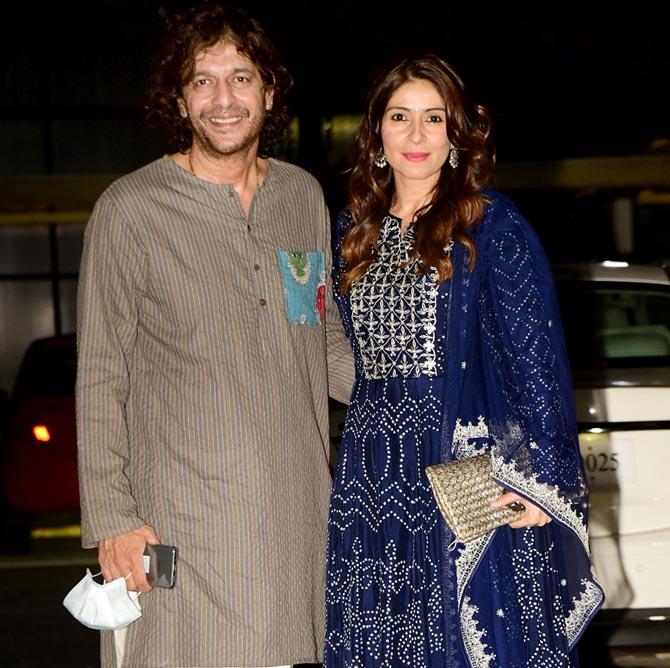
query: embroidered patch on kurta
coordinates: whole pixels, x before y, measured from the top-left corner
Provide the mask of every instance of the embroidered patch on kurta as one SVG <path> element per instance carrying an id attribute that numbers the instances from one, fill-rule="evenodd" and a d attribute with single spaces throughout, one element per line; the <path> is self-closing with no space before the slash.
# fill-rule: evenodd
<path id="1" fill-rule="evenodd" d="M 295 324 L 317 325 L 325 319 L 325 257 L 323 252 L 304 252 L 288 250 L 276 250 L 284 287 L 286 308 L 289 321 Z"/>

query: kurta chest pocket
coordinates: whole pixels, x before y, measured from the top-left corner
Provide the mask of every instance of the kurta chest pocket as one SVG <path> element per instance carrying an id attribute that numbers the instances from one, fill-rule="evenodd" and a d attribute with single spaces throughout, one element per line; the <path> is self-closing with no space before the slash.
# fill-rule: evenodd
<path id="1" fill-rule="evenodd" d="M 282 278 L 287 316 L 290 323 L 302 325 L 317 325 L 325 319 L 325 257 L 322 251 L 308 252 L 293 250 L 277 250 L 277 257 Z"/>

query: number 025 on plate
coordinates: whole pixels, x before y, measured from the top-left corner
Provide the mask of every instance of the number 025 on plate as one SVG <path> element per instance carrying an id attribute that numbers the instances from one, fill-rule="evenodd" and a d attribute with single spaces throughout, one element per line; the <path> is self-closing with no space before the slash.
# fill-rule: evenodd
<path id="1" fill-rule="evenodd" d="M 591 489 L 615 489 L 620 488 L 622 484 L 629 484 L 635 482 L 635 463 L 632 439 L 619 437 L 608 433 L 580 433 L 580 450 Z"/>

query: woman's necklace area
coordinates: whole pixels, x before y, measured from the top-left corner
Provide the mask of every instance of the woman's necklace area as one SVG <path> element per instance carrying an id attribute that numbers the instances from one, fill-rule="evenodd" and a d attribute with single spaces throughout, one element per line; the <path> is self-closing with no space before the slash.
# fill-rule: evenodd
<path id="1" fill-rule="evenodd" d="M 261 174 L 258 163 L 256 158 L 254 162 L 255 167 L 256 181 L 256 190 L 262 185 Z M 197 178 L 201 178 L 196 174 L 192 161 L 191 152 L 190 150 L 187 155 L 189 169 L 192 175 Z"/>
<path id="2" fill-rule="evenodd" d="M 412 206 L 407 209 L 407 215 L 402 215 L 403 207 L 398 207 L 398 199 L 397 192 L 394 192 L 391 199 L 390 209 L 389 212 L 392 212 L 393 209 L 399 209 L 401 213 L 392 213 L 397 218 L 401 219 L 401 232 L 404 233 L 410 225 L 414 223 L 416 218 L 416 213 L 425 203 L 425 199 L 420 202 L 418 206 Z"/>

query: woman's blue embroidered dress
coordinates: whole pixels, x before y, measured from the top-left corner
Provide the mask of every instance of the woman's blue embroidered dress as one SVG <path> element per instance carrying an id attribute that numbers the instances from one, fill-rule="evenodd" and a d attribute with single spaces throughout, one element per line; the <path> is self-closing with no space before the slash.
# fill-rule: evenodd
<path id="1" fill-rule="evenodd" d="M 576 666 L 575 642 L 604 599 L 590 564 L 586 524 L 587 492 L 577 441 L 569 371 L 549 266 L 536 236 L 508 198 L 487 190 L 485 217 L 472 235 L 479 255 L 471 272 L 465 245 L 451 245 L 454 277 L 437 285 L 433 269 L 424 276 L 415 274 L 416 260 L 408 264 L 414 241 L 414 228 L 400 234 L 400 219 L 385 216 L 374 262 L 346 297 L 336 287 L 343 268 L 338 247 L 351 219 L 345 214 L 339 217 L 335 236 L 334 293 L 354 352 L 357 374 L 344 429 L 330 506 L 326 598 L 327 627 L 324 665 L 328 668 L 524 667 Z M 423 469 L 432 464 L 491 451 L 495 478 L 541 507 L 554 519 L 546 527 L 514 530 L 506 526 L 466 544 L 455 543 L 438 510 Z"/>

